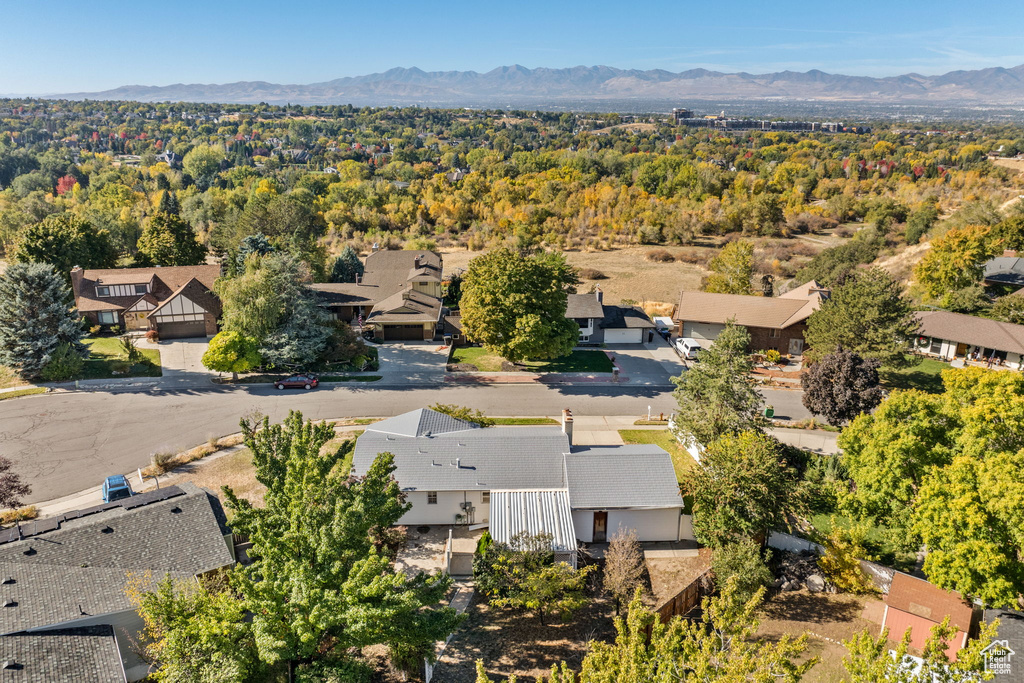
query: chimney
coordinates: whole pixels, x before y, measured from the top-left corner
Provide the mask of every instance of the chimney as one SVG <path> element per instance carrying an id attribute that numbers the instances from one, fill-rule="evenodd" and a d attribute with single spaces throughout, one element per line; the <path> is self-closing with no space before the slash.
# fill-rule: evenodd
<path id="1" fill-rule="evenodd" d="M 361 274 L 357 273 L 355 275 L 355 283 L 357 284 L 361 284 L 362 276 Z"/>
<path id="2" fill-rule="evenodd" d="M 420 267 L 421 259 L 421 258 L 418 254 L 414 259 L 414 269 L 418 269 Z"/>
<path id="3" fill-rule="evenodd" d="M 562 410 L 562 430 L 567 436 L 570 447 L 573 445 L 573 417 L 570 409 L 567 408 Z"/>
<path id="4" fill-rule="evenodd" d="M 73 287 L 73 293 L 77 296 L 80 290 L 80 286 L 81 282 L 84 277 L 84 271 L 80 266 L 76 265 L 72 269 L 70 273 Z"/>
<path id="5" fill-rule="evenodd" d="M 456 469 L 461 468 L 461 458 L 456 458 L 455 463 Z"/>
<path id="6" fill-rule="evenodd" d="M 372 253 L 375 253 L 379 251 L 379 244 L 376 242 L 374 242 L 371 249 Z"/>
<path id="7" fill-rule="evenodd" d="M 597 300 L 599 303 L 603 303 L 603 292 L 599 286 L 595 286 L 595 293 Z"/>

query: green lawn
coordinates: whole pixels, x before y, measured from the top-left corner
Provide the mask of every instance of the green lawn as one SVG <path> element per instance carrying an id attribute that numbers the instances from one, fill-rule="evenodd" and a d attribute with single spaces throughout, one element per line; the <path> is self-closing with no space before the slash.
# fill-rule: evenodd
<path id="1" fill-rule="evenodd" d="M 879 372 L 881 383 L 889 389 L 917 389 L 929 393 L 942 393 L 943 387 L 940 372 L 951 367 L 949 363 L 925 357 L 920 363 L 909 368 L 895 371 L 885 370 Z"/>
<path id="2" fill-rule="evenodd" d="M 0 393 L 0 400 L 4 400 L 24 396 L 45 393 L 46 389 L 42 387 L 33 387 L 31 388 L 21 389 L 13 391 L 4 392 Z"/>
<path id="3" fill-rule="evenodd" d="M 677 478 L 681 482 L 684 472 L 696 464 L 692 457 L 676 440 L 668 429 L 660 430 L 633 430 L 627 429 L 618 431 L 625 444 L 653 444 L 661 447 L 671 455 Z"/>
<path id="4" fill-rule="evenodd" d="M 907 552 L 897 548 L 893 540 L 888 536 L 886 527 L 874 526 L 867 531 L 864 543 L 864 547 L 868 556 L 863 559 L 869 559 L 905 572 L 912 570 L 915 564 L 916 558 L 914 552 Z M 853 523 L 852 519 L 837 513 L 817 513 L 811 515 L 810 521 L 814 528 L 822 535 L 828 535 L 833 529 L 833 520 L 836 526 L 845 527 L 849 526 Z"/>
<path id="5" fill-rule="evenodd" d="M 577 350 L 566 356 L 552 360 L 534 361 L 524 361 L 518 365 L 522 369 L 539 373 L 566 373 L 570 372 L 589 373 L 611 373 L 614 366 L 604 351 L 592 350 Z M 472 364 L 481 372 L 501 372 L 504 359 L 482 347 L 455 347 L 450 363 L 461 363 Z"/>
<path id="6" fill-rule="evenodd" d="M 127 372 L 123 374 L 114 374 L 115 365 L 122 361 L 122 355 L 119 337 L 93 337 L 82 340 L 90 350 L 90 357 L 85 361 L 82 376 L 78 379 L 103 379 L 127 377 L 158 377 L 162 375 L 159 351 L 154 349 L 139 349 L 145 358 L 144 362 L 138 363 L 129 367 Z"/>
<path id="7" fill-rule="evenodd" d="M 496 426 L 523 425 L 555 425 L 560 423 L 556 420 L 545 417 L 537 417 L 533 418 L 527 417 L 520 418 L 516 417 L 499 417 L 497 418 L 490 418 Z"/>

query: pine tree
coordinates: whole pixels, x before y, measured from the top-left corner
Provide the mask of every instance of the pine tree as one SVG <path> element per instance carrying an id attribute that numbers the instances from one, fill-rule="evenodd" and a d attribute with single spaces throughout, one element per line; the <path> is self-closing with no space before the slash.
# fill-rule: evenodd
<path id="1" fill-rule="evenodd" d="M 180 206 L 175 192 L 171 189 L 167 189 L 161 195 L 157 211 L 159 212 L 177 216 L 180 210 Z"/>
<path id="2" fill-rule="evenodd" d="M 339 283 L 352 283 L 356 281 L 356 275 L 362 275 L 364 271 L 364 266 L 357 253 L 353 250 L 351 246 L 346 246 L 340 255 L 334 259 L 332 264 L 329 278 L 330 282 Z"/>
<path id="3" fill-rule="evenodd" d="M 61 343 L 70 344 L 81 355 L 86 355 L 86 348 L 80 341 L 82 334 L 77 313 L 73 308 L 70 290 L 65 281 L 52 265 L 41 263 L 17 263 L 10 265 L 0 277 L 0 363 L 13 369 L 26 379 L 37 377 Z"/>

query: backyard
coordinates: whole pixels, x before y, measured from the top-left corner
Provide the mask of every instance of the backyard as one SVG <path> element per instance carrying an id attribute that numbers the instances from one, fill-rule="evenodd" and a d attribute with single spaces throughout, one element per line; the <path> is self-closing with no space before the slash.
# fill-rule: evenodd
<path id="1" fill-rule="evenodd" d="M 671 455 L 677 478 L 681 481 L 684 473 L 696 463 L 692 457 L 679 443 L 668 429 L 656 430 L 627 429 L 618 431 L 625 444 L 651 444 L 659 446 Z"/>
<path id="2" fill-rule="evenodd" d="M 451 357 L 450 364 L 467 367 L 471 366 L 482 372 L 523 371 L 541 373 L 611 373 L 614 366 L 605 352 L 597 350 L 574 350 L 571 354 L 557 359 L 536 361 L 526 361 L 513 365 L 498 355 L 483 347 L 455 347 Z"/>
<path id="3" fill-rule="evenodd" d="M 909 368 L 894 371 L 886 370 L 879 373 L 881 382 L 887 389 L 916 389 L 929 393 L 942 393 L 943 389 L 942 380 L 940 374 L 942 370 L 951 368 L 951 365 L 945 362 L 929 358 L 923 358 L 920 363 Z"/>
<path id="4" fill-rule="evenodd" d="M 143 358 L 142 362 L 128 365 L 123 359 L 120 337 L 91 337 L 83 340 L 90 352 L 89 358 L 85 361 L 82 374 L 79 379 L 106 379 L 118 377 L 158 377 L 162 375 L 159 350 L 139 348 Z"/>

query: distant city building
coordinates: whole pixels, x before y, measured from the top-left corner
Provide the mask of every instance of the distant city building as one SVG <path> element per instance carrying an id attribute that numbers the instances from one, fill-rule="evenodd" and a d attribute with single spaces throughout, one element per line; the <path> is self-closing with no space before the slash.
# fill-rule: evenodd
<path id="1" fill-rule="evenodd" d="M 740 118 L 727 118 L 724 111 L 718 115 L 706 115 L 702 117 L 696 117 L 693 111 L 685 108 L 674 108 L 672 113 L 674 124 L 690 127 L 720 130 L 751 130 L 801 132 L 829 132 L 833 133 L 846 132 L 861 134 L 869 133 L 871 128 L 864 126 L 847 126 L 839 122 L 779 121 L 763 120 Z"/>

